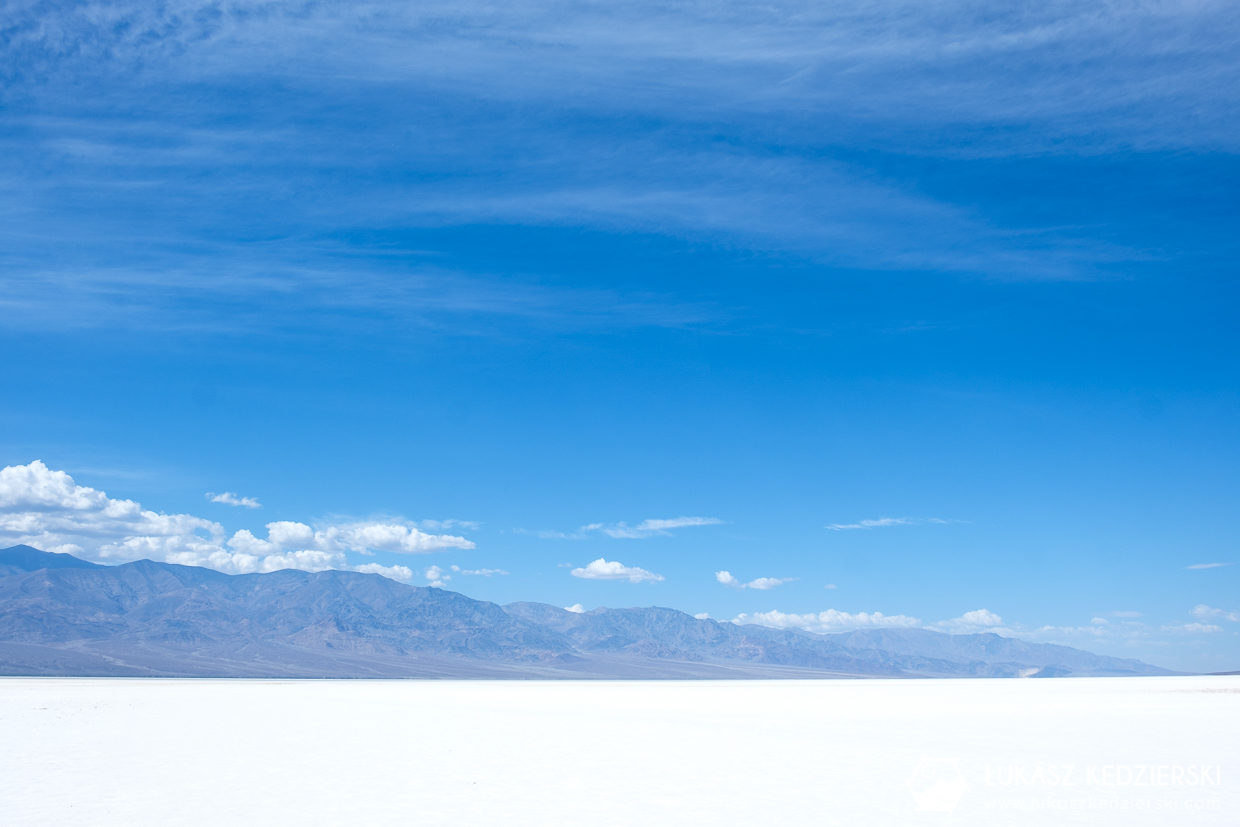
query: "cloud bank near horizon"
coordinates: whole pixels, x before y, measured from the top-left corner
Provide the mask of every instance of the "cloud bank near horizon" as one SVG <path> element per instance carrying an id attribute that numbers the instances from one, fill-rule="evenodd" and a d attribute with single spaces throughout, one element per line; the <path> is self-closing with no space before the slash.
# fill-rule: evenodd
<path id="1" fill-rule="evenodd" d="M 754 624 L 780 629 L 799 629 L 820 634 L 829 634 L 871 628 L 918 628 L 922 625 L 919 619 L 903 615 L 885 615 L 880 612 L 867 613 L 861 612 L 855 614 L 830 609 L 816 614 L 786 614 L 777 610 L 762 613 L 740 614 L 732 622 L 739 625 Z"/>
<path id="2" fill-rule="evenodd" d="M 142 559 L 211 568 L 231 575 L 292 569 L 311 571 L 338 569 L 377 573 L 408 583 L 413 573 L 407 566 L 350 565 L 345 552 L 371 555 L 376 551 L 404 554 L 420 554 L 452 549 L 473 549 L 476 544 L 460 535 L 425 533 L 406 520 L 363 520 L 313 526 L 291 520 L 266 523 L 267 538 L 260 538 L 247 529 L 238 530 L 229 537 L 221 523 L 187 514 L 165 514 L 143 509 L 138 502 L 109 498 L 105 492 L 77 484 L 68 473 L 51 469 L 38 459 L 26 465 L 0 468 L 0 538 L 15 544 L 25 544 L 47 551 L 67 553 L 97 562 L 113 564 Z"/>

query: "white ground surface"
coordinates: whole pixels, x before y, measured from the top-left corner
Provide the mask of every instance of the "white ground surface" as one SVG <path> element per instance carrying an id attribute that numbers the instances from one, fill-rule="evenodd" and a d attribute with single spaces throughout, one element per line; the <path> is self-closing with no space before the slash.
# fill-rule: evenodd
<path id="1" fill-rule="evenodd" d="M 1240 825 L 1240 678 L 1142 678 L 1138 679 L 664 682 L 248 681 L 0 678 L 0 825 L 711 825 L 1145 825 Z"/>

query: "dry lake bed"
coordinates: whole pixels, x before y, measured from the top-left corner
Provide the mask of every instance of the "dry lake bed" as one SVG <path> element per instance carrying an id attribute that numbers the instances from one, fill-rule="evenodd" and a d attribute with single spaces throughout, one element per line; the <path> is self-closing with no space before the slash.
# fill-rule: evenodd
<path id="1" fill-rule="evenodd" d="M 0 821 L 7 825 L 655 825 L 1228 825 L 1240 823 L 1240 677 L 1173 677 L 1120 679 L 725 681 L 674 682 L 324 681 L 0 678 Z"/>

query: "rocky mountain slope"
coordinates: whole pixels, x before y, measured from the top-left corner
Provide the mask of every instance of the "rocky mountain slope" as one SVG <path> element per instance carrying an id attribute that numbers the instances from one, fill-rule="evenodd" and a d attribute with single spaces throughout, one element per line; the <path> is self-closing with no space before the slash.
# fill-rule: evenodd
<path id="1" fill-rule="evenodd" d="M 543 604 L 516 603 L 503 607 L 441 589 L 406 586 L 380 576 L 338 571 L 228 575 L 206 569 L 142 561 L 111 567 L 20 546 L 0 552 L 0 675 L 134 675 L 270 677 L 424 677 L 595 678 L 1043 676 L 1072 675 L 1151 675 L 1172 673 L 1136 661 L 1104 657 L 1065 647 L 1029 643 L 993 635 L 949 635 L 917 629 L 861 631 L 837 635 L 821 635 L 701 619 L 667 608 L 598 609 L 579 614 Z"/>

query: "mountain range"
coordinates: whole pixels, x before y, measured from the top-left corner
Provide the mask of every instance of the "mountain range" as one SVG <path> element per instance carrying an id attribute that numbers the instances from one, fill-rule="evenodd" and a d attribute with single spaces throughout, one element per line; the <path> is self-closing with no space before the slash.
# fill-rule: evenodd
<path id="1" fill-rule="evenodd" d="M 1063 646 L 1030 643 L 993 634 L 952 635 L 921 629 L 874 629 L 824 635 L 696 618 L 674 609 L 653 607 L 575 612 L 544 604 L 520 602 L 502 606 L 438 588 L 408 586 L 378 575 L 334 570 L 311 573 L 292 570 L 233 576 L 203 568 L 144 561 L 105 567 L 67 555 L 18 546 L 0 551 L 0 675 L 227 677 L 445 678 L 621 678 L 1026 677 L 1167 675 L 1175 673 L 1134 660 L 1102 656 Z"/>

